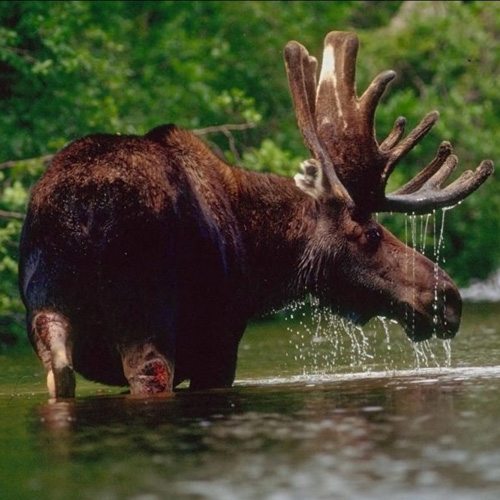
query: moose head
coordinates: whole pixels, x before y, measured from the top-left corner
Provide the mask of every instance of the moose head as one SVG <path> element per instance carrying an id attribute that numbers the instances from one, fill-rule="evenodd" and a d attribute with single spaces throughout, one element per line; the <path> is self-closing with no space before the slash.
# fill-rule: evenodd
<path id="1" fill-rule="evenodd" d="M 361 97 L 357 97 L 355 81 L 356 60 L 359 42 L 355 34 L 343 32 L 330 32 L 325 39 L 323 61 L 318 83 L 316 83 L 317 62 L 301 44 L 291 40 L 285 48 L 285 59 L 289 83 L 297 118 L 305 143 L 314 158 L 302 164 L 303 173 L 295 176 L 296 185 L 316 201 L 318 214 L 317 234 L 311 240 L 302 260 L 302 265 L 314 291 L 341 313 L 352 317 L 362 323 L 376 315 L 388 316 L 400 322 L 412 340 L 425 340 L 434 334 L 441 338 L 452 338 L 458 330 L 461 314 L 461 299 L 457 288 L 447 274 L 424 256 L 402 243 L 371 217 L 376 212 L 430 213 L 436 209 L 455 205 L 479 187 L 493 171 L 492 161 L 485 160 L 473 171 L 467 171 L 446 187 L 442 187 L 457 165 L 458 161 L 448 141 L 441 144 L 435 157 L 420 173 L 398 190 L 389 194 L 385 193 L 387 182 L 395 166 L 432 128 L 439 116 L 436 110 L 427 114 L 416 128 L 403 138 L 406 120 L 399 116 L 387 138 L 379 143 L 375 135 L 374 118 L 377 105 L 387 86 L 395 76 L 395 71 L 385 71 L 375 78 Z M 325 265 L 327 258 L 331 264 Z"/>

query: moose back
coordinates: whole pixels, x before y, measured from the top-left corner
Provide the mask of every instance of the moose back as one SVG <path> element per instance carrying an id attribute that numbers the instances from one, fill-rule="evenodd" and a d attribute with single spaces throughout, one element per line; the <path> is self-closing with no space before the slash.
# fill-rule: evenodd
<path id="1" fill-rule="evenodd" d="M 398 117 L 390 135 L 379 144 L 374 134 L 374 115 L 379 99 L 395 73 L 390 70 L 379 75 L 359 98 L 355 90 L 355 66 L 359 40 L 351 33 L 333 32 L 326 37 L 322 68 L 316 84 L 316 60 L 296 41 L 285 47 L 285 64 L 298 123 L 312 158 L 302 163 L 302 172 L 293 179 L 246 171 L 223 162 L 190 132 L 172 125 L 160 126 L 143 136 L 93 135 L 74 141 L 55 156 L 49 168 L 32 191 L 21 241 L 20 288 L 27 311 L 28 335 L 47 372 L 47 385 L 51 398 L 75 396 L 75 370 L 90 379 L 110 385 L 129 385 L 133 394 L 170 393 L 176 385 L 187 378 L 194 389 L 231 386 L 235 376 L 238 345 L 249 318 L 313 293 L 325 307 L 363 323 L 377 314 L 398 320 L 412 340 L 454 337 L 459 327 L 462 304 L 453 281 L 429 260 L 401 242 L 371 217 L 381 211 L 424 213 L 459 202 L 481 185 L 493 170 L 488 159 L 443 189 L 442 185 L 458 163 L 448 143 L 442 143 L 432 163 L 398 191 L 386 195 L 385 186 L 394 166 L 430 129 L 439 116 L 431 112 L 404 138 L 405 120 Z"/>

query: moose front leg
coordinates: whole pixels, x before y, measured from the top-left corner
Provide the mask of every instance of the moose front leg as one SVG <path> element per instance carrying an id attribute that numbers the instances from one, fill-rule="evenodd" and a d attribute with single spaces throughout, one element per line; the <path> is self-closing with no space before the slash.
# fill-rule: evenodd
<path id="1" fill-rule="evenodd" d="M 72 364 L 72 346 L 70 326 L 69 321 L 61 314 L 55 311 L 47 310 L 38 312 L 33 316 L 32 325 L 33 340 L 37 353 L 41 360 L 47 372 L 47 385 L 50 398 L 73 398 L 75 395 L 75 377 Z"/>
<path id="2" fill-rule="evenodd" d="M 148 395 L 162 393 L 172 393 L 173 389 L 174 367 L 174 363 L 158 350 L 156 346 L 151 342 L 145 342 L 126 347 L 121 349 L 121 354 L 124 373 L 130 387 L 131 394 L 136 395 Z"/>

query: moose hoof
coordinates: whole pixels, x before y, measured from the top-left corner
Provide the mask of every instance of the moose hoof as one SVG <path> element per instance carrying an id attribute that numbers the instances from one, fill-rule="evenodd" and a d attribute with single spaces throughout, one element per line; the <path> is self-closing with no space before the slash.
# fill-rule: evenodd
<path id="1" fill-rule="evenodd" d="M 72 367 L 66 365 L 59 369 L 53 369 L 48 372 L 47 377 L 47 385 L 50 398 L 75 398 L 75 389 L 76 385 L 74 372 Z"/>

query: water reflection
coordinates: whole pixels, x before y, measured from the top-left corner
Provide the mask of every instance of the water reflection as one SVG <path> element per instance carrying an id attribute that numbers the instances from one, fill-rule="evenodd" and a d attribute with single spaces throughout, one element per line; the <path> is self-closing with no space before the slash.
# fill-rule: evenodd
<path id="1" fill-rule="evenodd" d="M 500 437 L 496 423 L 500 405 L 495 398 L 484 404 L 500 388 L 500 371 L 496 370 L 484 377 L 463 376 L 459 371 L 393 376 L 315 380 L 312 384 L 283 383 L 266 386 L 245 386 L 229 390 L 194 393 L 181 392 L 171 399 L 133 399 L 123 396 L 88 398 L 71 402 L 58 402 L 37 407 L 32 417 L 33 435 L 47 461 L 55 466 L 92 464 L 110 477 L 101 477 L 97 489 L 89 478 L 83 498 L 139 498 L 146 493 L 152 498 L 243 498 L 381 498 L 388 494 L 405 494 L 404 498 L 443 497 L 443 484 L 457 498 L 463 498 L 463 492 L 481 486 L 486 498 L 500 487 Z M 477 430 L 488 429 L 487 442 L 477 438 Z M 481 401 L 481 412 L 474 401 Z"/>

